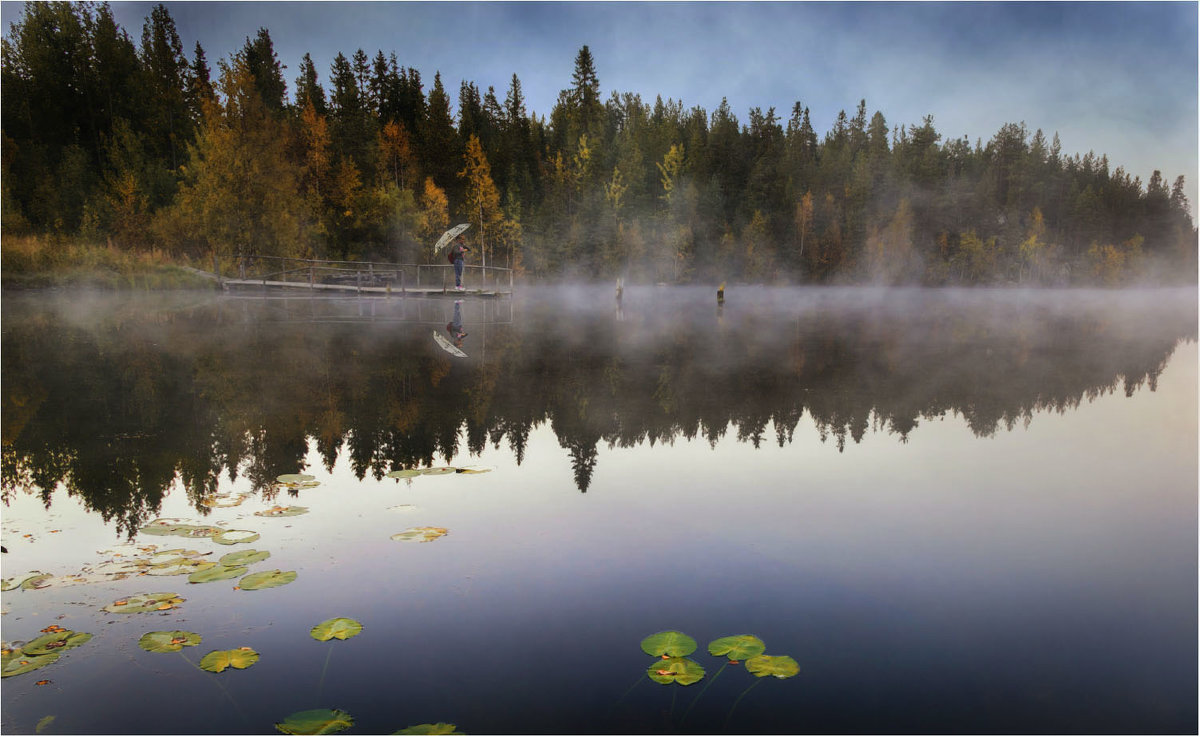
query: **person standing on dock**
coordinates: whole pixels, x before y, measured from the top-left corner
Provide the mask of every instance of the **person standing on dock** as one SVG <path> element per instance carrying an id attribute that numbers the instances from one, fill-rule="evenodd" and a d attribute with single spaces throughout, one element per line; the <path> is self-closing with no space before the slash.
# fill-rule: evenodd
<path id="1" fill-rule="evenodd" d="M 464 291 L 464 287 L 462 284 L 462 277 L 464 266 L 465 253 L 470 250 L 466 245 L 464 237 L 460 234 L 452 244 L 450 250 L 450 256 L 454 267 L 456 284 L 455 285 L 456 291 Z"/>

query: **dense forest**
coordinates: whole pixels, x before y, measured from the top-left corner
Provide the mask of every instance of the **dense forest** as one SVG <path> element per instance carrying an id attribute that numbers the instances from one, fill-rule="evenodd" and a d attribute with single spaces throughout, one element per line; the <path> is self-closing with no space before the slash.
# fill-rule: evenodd
<path id="1" fill-rule="evenodd" d="M 470 222 L 477 262 L 515 268 L 527 278 L 558 276 L 676 282 L 732 280 L 755 282 L 922 284 L 1120 284 L 1149 279 L 1194 282 L 1198 239 L 1180 175 L 1171 185 L 1157 170 L 1145 185 L 1102 154 L 1065 154 L 1058 136 L 1007 123 L 988 140 L 944 139 L 929 116 L 917 124 L 895 125 L 860 101 L 821 137 L 800 100 L 785 114 L 753 107 L 743 123 L 724 101 L 715 111 L 614 90 L 605 100 L 589 47 L 579 49 L 573 72 L 548 117 L 528 111 L 517 74 L 504 94 L 462 81 L 454 107 L 438 73 L 428 91 L 417 67 L 400 65 L 395 52 L 338 54 L 324 80 L 307 54 L 290 91 L 268 29 L 260 28 L 233 57 L 210 64 L 200 43 L 186 53 L 167 8 L 155 5 L 136 44 L 105 4 L 33 2 L 4 39 L 0 87 L 3 234 L 97 243 L 195 260 L 254 253 L 354 260 L 439 261 L 430 244 L 453 222 Z"/>

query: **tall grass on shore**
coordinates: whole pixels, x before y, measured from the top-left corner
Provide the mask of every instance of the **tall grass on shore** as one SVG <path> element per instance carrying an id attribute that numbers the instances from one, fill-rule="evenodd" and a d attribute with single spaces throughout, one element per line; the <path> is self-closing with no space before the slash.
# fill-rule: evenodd
<path id="1" fill-rule="evenodd" d="M 9 287 L 40 287 L 79 285 L 115 289 L 163 289 L 208 287 L 213 283 L 190 271 L 191 265 L 186 258 L 168 255 L 159 249 L 137 251 L 119 248 L 110 242 L 102 244 L 45 236 L 5 236 L 0 241 L 0 282 Z"/>

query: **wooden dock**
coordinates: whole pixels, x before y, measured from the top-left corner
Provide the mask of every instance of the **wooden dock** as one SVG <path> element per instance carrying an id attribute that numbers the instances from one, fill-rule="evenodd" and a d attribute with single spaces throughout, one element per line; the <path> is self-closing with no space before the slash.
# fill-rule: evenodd
<path id="1" fill-rule="evenodd" d="M 494 298 L 511 297 L 514 285 L 513 270 L 501 267 L 466 265 L 463 273 L 464 291 L 455 290 L 453 266 L 449 264 L 409 264 L 316 260 L 251 255 L 239 257 L 235 262 L 236 276 L 215 275 L 222 289 L 300 290 L 329 293 L 426 297 L 443 296 Z"/>

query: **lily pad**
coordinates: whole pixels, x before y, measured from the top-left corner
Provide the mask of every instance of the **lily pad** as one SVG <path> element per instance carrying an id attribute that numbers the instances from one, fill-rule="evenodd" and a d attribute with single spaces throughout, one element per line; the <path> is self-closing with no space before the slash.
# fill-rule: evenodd
<path id="1" fill-rule="evenodd" d="M 268 571 L 251 574 L 243 578 L 239 583 L 239 588 L 243 590 L 257 590 L 281 586 L 290 583 L 296 579 L 297 575 L 296 571 L 283 571 L 278 570 Z"/>
<path id="2" fill-rule="evenodd" d="M 51 587 L 55 578 L 52 574 L 40 574 L 25 579 L 21 584 L 21 588 L 25 590 L 33 590 Z"/>
<path id="3" fill-rule="evenodd" d="M 405 541 L 429 542 L 435 540 L 449 533 L 446 528 L 434 527 L 413 527 L 391 536 L 391 540 Z"/>
<path id="4" fill-rule="evenodd" d="M 676 631 L 663 631 L 644 638 L 641 643 L 641 648 L 648 654 L 654 656 L 681 657 L 687 656 L 697 649 L 697 644 L 695 640 L 686 634 Z"/>
<path id="5" fill-rule="evenodd" d="M 88 574 L 120 578 L 140 572 L 149 566 L 146 560 L 132 558 L 122 560 L 106 561 L 95 565 L 83 567 L 83 571 Z"/>
<path id="6" fill-rule="evenodd" d="M 327 641 L 333 638 L 345 640 L 360 633 L 363 628 L 362 624 L 351 618 L 338 617 L 326 620 L 313 627 L 310 631 L 310 636 L 319 641 Z"/>
<path id="7" fill-rule="evenodd" d="M 423 724 L 411 726 L 393 733 L 395 735 L 459 735 L 464 733 L 456 732 L 456 725 L 447 723 L 440 723 L 432 724 L 426 723 Z"/>
<path id="8" fill-rule="evenodd" d="M 192 573 L 188 578 L 189 583 L 197 584 L 225 580 L 242 576 L 248 573 L 248 567 L 244 566 L 233 566 L 218 564 L 210 564 L 210 567 Z"/>
<path id="9" fill-rule="evenodd" d="M 758 677 L 773 676 L 783 679 L 797 675 L 799 671 L 799 664 L 789 656 L 780 656 L 760 655 L 748 659 L 745 664 L 748 671 Z"/>
<path id="10" fill-rule="evenodd" d="M 200 634 L 184 631 L 155 631 L 144 634 L 139 640 L 139 646 L 143 649 L 150 652 L 161 653 L 179 652 L 184 646 L 194 646 L 200 644 L 202 638 Z"/>
<path id="11" fill-rule="evenodd" d="M 248 494 L 220 494 L 207 497 L 201 500 L 201 505 L 211 508 L 225 508 L 239 506 L 248 498 Z"/>
<path id="12" fill-rule="evenodd" d="M 159 611 L 164 611 L 174 608 L 185 600 L 174 593 L 168 592 L 160 592 L 134 595 L 125 599 L 118 600 L 102 609 L 106 611 L 117 613 L 145 613 Z"/>
<path id="13" fill-rule="evenodd" d="M 43 635 L 28 643 L 21 650 L 29 655 L 39 656 L 57 652 L 82 645 L 92 638 L 92 634 L 67 630 L 53 632 Z"/>
<path id="14" fill-rule="evenodd" d="M 321 735 L 339 732 L 353 726 L 354 721 L 352 716 L 343 711 L 335 709 L 316 709 L 292 713 L 283 722 L 275 724 L 276 729 L 284 734 L 297 735 Z"/>
<path id="15" fill-rule="evenodd" d="M 4 579 L 0 583 L 0 591 L 7 591 L 20 588 L 25 581 L 37 577 L 47 575 L 36 571 L 31 571 L 20 575 Z"/>
<path id="16" fill-rule="evenodd" d="M 454 467 L 445 466 L 441 467 L 432 467 L 421 470 L 422 475 L 441 475 L 455 473 L 457 469 Z"/>
<path id="17" fill-rule="evenodd" d="M 282 484 L 298 484 L 306 482 L 310 482 L 315 480 L 315 476 L 304 474 L 285 474 L 277 476 L 276 481 Z"/>
<path id="18" fill-rule="evenodd" d="M 201 555 L 198 551 L 180 548 L 156 552 L 145 559 L 145 563 L 150 566 L 164 565 L 181 561 L 195 558 Z"/>
<path id="19" fill-rule="evenodd" d="M 179 561 L 162 565 L 152 566 L 145 571 L 147 575 L 175 575 L 194 574 L 216 566 L 217 564 L 211 561 L 206 561 L 191 559 L 180 559 Z"/>
<path id="20" fill-rule="evenodd" d="M 18 675 L 32 671 L 53 663 L 60 657 L 60 653 L 52 653 L 41 655 L 29 655 L 17 650 L 3 665 L 3 669 L 0 673 L 0 677 L 8 677 Z"/>
<path id="21" fill-rule="evenodd" d="M 411 478 L 422 474 L 422 469 L 404 469 L 388 472 L 387 477 L 396 479 L 407 478 Z"/>
<path id="22" fill-rule="evenodd" d="M 227 566 L 247 566 L 264 560 L 270 557 L 270 552 L 266 551 L 250 550 L 243 550 L 224 555 L 219 560 L 219 564 Z"/>
<path id="23" fill-rule="evenodd" d="M 230 545 L 253 542 L 260 538 L 259 533 L 253 531 L 243 530 L 223 530 L 216 534 L 212 535 L 213 542 L 225 545 Z"/>
<path id="24" fill-rule="evenodd" d="M 199 663 L 199 667 L 210 672 L 219 673 L 230 667 L 241 669 L 249 668 L 259 660 L 260 654 L 247 646 L 231 650 L 223 650 L 213 651 L 204 656 Z"/>
<path id="25" fill-rule="evenodd" d="M 705 671 L 699 663 L 683 657 L 672 657 L 654 662 L 647 670 L 647 675 L 653 680 L 662 684 L 676 683 L 685 686 L 698 682 L 704 677 Z"/>
<path id="26" fill-rule="evenodd" d="M 752 635 L 737 635 L 717 639 L 708 644 L 708 650 L 711 655 L 718 656 L 725 656 L 731 661 L 739 661 L 762 654 L 765 650 L 765 645 L 762 640 Z"/>
<path id="27" fill-rule="evenodd" d="M 223 531 L 218 527 L 187 524 L 169 520 L 159 520 L 154 521 L 139 529 L 139 533 L 166 536 L 175 536 L 191 538 L 201 538 L 210 537 Z"/>
<path id="28" fill-rule="evenodd" d="M 308 508 L 301 506 L 276 506 L 270 509 L 259 511 L 254 513 L 255 516 L 266 517 L 286 517 L 302 515 L 308 513 Z"/>

